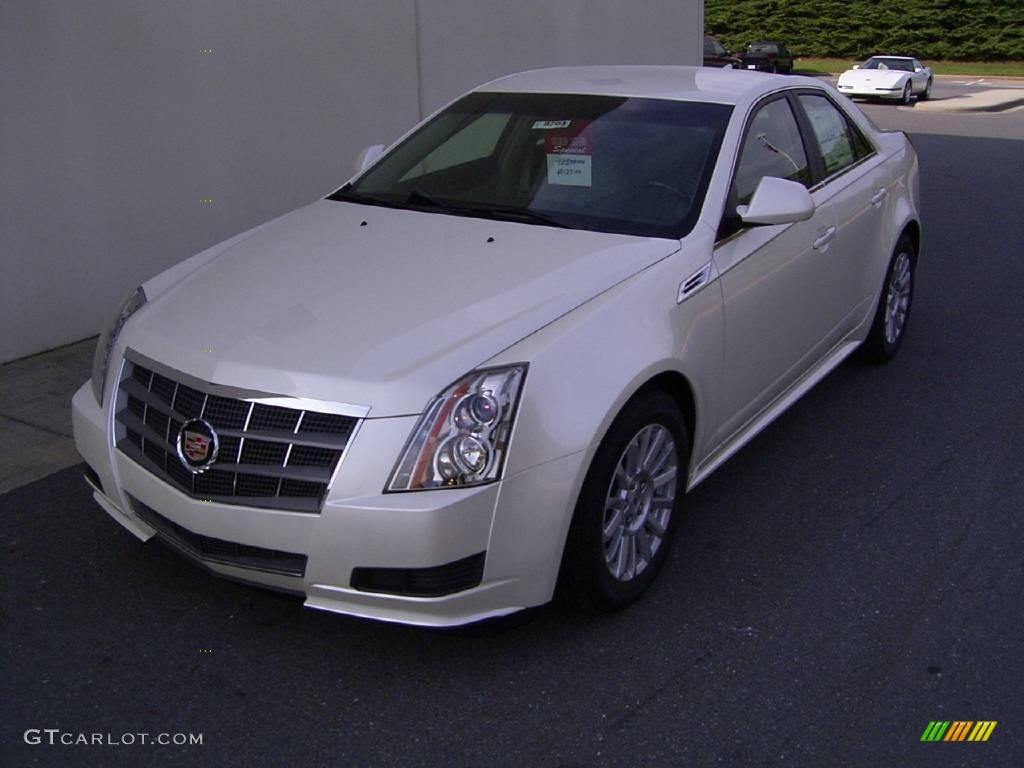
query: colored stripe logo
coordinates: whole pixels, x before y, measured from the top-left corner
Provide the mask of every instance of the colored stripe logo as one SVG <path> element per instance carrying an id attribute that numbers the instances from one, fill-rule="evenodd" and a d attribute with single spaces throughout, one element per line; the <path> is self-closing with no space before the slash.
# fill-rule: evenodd
<path id="1" fill-rule="evenodd" d="M 988 741 L 998 721 L 930 721 L 919 741 L 925 742 L 948 741 L 976 741 Z"/>

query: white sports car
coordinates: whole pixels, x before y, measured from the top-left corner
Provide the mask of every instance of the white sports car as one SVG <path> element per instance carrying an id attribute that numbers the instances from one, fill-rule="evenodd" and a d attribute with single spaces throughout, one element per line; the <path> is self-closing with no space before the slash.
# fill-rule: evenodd
<path id="1" fill-rule="evenodd" d="M 875 56 L 843 73 L 838 80 L 838 89 L 848 97 L 891 99 L 899 100 L 902 104 L 909 104 L 915 95 L 922 100 L 930 98 L 933 80 L 933 71 L 913 57 L 899 56 Z"/>
<path id="2" fill-rule="evenodd" d="M 907 326 L 921 241 L 918 159 L 903 133 L 880 131 L 830 86 L 815 79 L 703 68 L 628 66 L 538 70 L 495 80 L 454 101 L 386 150 L 364 151 L 357 176 L 325 198 L 226 241 L 145 282 L 126 298 L 99 339 L 92 380 L 73 397 L 74 433 L 97 504 L 140 539 L 158 538 L 218 574 L 301 595 L 312 608 L 420 625 L 458 625 L 544 603 L 560 583 L 584 608 L 620 609 L 643 593 L 662 565 L 686 507 L 684 496 L 857 348 L 880 362 L 897 354 Z"/>

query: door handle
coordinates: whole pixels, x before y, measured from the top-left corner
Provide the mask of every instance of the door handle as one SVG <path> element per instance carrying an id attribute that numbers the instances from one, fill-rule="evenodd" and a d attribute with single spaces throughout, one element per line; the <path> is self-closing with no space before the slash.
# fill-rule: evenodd
<path id="1" fill-rule="evenodd" d="M 836 226 L 830 226 L 820 235 L 813 241 L 813 248 L 817 250 L 821 250 L 831 242 L 835 236 L 836 232 Z"/>
<path id="2" fill-rule="evenodd" d="M 881 205 L 883 201 L 887 198 L 888 194 L 888 190 L 884 188 L 878 191 L 871 199 L 870 201 L 873 206 L 877 207 Z"/>

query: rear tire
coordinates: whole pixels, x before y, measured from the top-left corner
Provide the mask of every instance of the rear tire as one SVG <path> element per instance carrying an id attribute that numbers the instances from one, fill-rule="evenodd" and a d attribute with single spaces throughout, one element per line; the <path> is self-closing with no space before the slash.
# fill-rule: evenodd
<path id="1" fill-rule="evenodd" d="M 678 524 L 689 461 L 688 437 L 681 412 L 671 397 L 658 389 L 637 394 L 616 418 L 598 448 L 581 489 L 567 539 L 560 574 L 560 588 L 569 599 L 586 612 L 601 613 L 622 609 L 638 599 L 654 580 L 667 555 Z"/>
<path id="2" fill-rule="evenodd" d="M 880 363 L 887 362 L 896 356 L 905 336 L 913 298 L 917 256 L 913 243 L 907 234 L 902 234 L 893 253 L 882 288 L 871 330 L 861 349 L 863 357 L 873 362 Z"/>

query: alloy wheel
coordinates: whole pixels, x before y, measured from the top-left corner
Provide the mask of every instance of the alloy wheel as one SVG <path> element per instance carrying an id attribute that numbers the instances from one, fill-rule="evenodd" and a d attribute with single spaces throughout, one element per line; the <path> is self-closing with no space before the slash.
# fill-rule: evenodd
<path id="1" fill-rule="evenodd" d="M 912 283 L 912 262 L 908 253 L 900 252 L 895 260 L 890 277 L 886 297 L 885 334 L 886 342 L 891 345 L 896 343 L 902 334 L 905 326 L 909 308 Z"/>
<path id="2" fill-rule="evenodd" d="M 675 501 L 678 460 L 672 435 L 667 428 L 659 424 L 652 424 L 644 427 L 634 435 L 619 459 L 607 492 L 603 520 L 603 537 L 605 561 L 611 575 L 619 581 L 630 581 L 642 573 L 652 561 L 666 534 Z"/>

